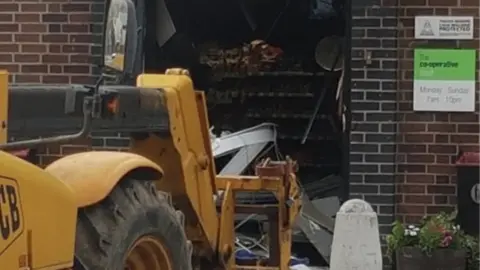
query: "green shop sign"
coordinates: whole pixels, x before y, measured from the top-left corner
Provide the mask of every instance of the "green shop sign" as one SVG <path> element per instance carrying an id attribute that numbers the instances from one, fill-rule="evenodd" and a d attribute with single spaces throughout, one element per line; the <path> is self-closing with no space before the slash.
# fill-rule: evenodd
<path id="1" fill-rule="evenodd" d="M 475 107 L 475 84 L 476 62 L 476 50 L 447 49 L 416 49 L 414 53 L 414 111 L 474 111 Z"/>

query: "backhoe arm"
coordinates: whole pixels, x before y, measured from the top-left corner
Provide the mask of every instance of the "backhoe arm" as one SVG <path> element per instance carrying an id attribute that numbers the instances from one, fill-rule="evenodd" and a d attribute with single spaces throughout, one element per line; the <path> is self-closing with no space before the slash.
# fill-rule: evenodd
<path id="1" fill-rule="evenodd" d="M 131 151 L 144 156 L 161 165 L 164 170 L 164 180 L 158 183 L 158 189 L 171 193 L 175 207 L 183 212 L 186 218 L 186 230 L 188 238 L 193 242 L 196 251 L 204 254 L 197 254 L 208 257 L 216 251 L 218 228 L 218 219 L 213 196 L 216 192 L 215 181 L 216 172 L 211 149 L 207 118 L 205 108 L 205 102 L 203 93 L 193 91 L 192 82 L 188 76 L 170 76 L 185 70 L 169 70 L 166 75 L 143 74 L 138 77 L 136 86 L 144 88 L 155 88 L 158 93 L 163 93 L 163 99 L 158 101 L 163 103 L 169 113 L 169 135 L 165 136 L 157 135 L 151 133 L 132 137 Z"/>

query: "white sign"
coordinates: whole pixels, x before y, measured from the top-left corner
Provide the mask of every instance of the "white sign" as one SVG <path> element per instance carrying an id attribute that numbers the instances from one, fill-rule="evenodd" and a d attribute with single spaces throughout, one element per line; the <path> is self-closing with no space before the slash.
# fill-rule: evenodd
<path id="1" fill-rule="evenodd" d="M 459 82 L 451 81 L 453 82 L 437 81 L 419 80 L 414 82 L 414 95 L 413 99 L 414 101 L 414 111 L 431 111 L 454 112 L 473 112 L 475 109 L 475 86 L 474 82 Z"/>
<path id="2" fill-rule="evenodd" d="M 480 204 L 480 186 L 479 184 L 475 184 L 472 188 L 470 193 L 471 197 L 471 198 L 475 203 Z"/>
<path id="3" fill-rule="evenodd" d="M 415 39 L 443 39 L 466 40 L 473 39 L 474 23 L 473 16 L 415 16 Z"/>
<path id="4" fill-rule="evenodd" d="M 414 76 L 413 105 L 414 111 L 433 111 L 456 112 L 471 112 L 475 111 L 475 107 L 476 51 L 469 49 L 415 49 L 414 54 Z"/>

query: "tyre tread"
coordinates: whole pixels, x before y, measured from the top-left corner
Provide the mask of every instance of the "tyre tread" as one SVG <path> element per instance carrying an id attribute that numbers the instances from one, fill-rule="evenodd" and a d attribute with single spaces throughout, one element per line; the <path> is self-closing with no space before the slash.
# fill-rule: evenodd
<path id="1" fill-rule="evenodd" d="M 118 247 L 119 237 L 128 238 L 122 234 L 123 227 L 137 217 L 142 217 L 148 221 L 158 211 L 162 213 L 161 221 L 167 227 L 162 229 L 179 235 L 174 237 L 178 243 L 178 238 L 186 240 L 183 245 L 179 244 L 177 250 L 170 251 L 178 256 L 186 255 L 187 262 L 183 259 L 181 270 L 191 270 L 192 243 L 187 240 L 184 230 L 185 218 L 182 212 L 174 209 L 169 193 L 157 191 L 154 181 L 148 181 L 125 178 L 121 180 L 106 198 L 97 204 L 78 210 L 77 229 L 75 252 L 76 260 L 89 270 L 118 270 L 104 267 L 112 264 L 112 257 L 121 250 L 125 253 L 132 243 L 124 243 L 125 246 Z M 173 236 L 163 235 L 167 239 Z"/>

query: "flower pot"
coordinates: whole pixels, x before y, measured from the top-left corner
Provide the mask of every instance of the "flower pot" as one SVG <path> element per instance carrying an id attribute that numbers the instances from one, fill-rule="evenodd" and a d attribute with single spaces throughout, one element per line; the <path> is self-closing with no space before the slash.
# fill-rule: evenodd
<path id="1" fill-rule="evenodd" d="M 440 249 L 433 251 L 432 254 L 428 255 L 422 252 L 419 248 L 411 247 L 404 247 L 396 251 L 396 258 L 397 270 L 466 270 L 466 252 L 462 250 Z"/>

